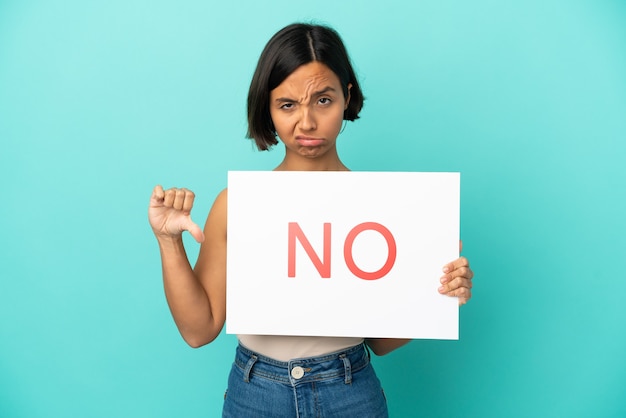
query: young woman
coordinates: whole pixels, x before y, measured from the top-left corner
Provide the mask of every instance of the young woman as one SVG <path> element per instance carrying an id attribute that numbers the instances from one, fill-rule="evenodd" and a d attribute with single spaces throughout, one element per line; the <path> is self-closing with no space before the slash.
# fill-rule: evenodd
<path id="1" fill-rule="evenodd" d="M 337 152 L 336 142 L 344 120 L 356 120 L 363 104 L 363 96 L 345 48 L 338 34 L 329 27 L 294 23 L 275 34 L 262 52 L 251 84 L 248 99 L 248 136 L 254 139 L 259 150 L 267 150 L 280 141 L 284 144 L 285 157 L 275 170 L 347 171 Z M 223 413 L 224 417 L 387 417 L 387 407 L 380 384 L 370 364 L 367 347 L 380 356 L 406 344 L 409 340 L 352 338 L 238 335 L 239 342 L 229 379 Z M 188 189 L 164 189 L 159 185 L 153 190 L 149 211 L 149 220 L 158 241 L 161 254 L 165 292 L 170 309 L 181 335 L 190 346 L 198 347 L 215 340 L 224 325 L 226 312 L 226 289 L 227 189 L 218 195 L 209 214 L 203 231 L 189 218 L 195 195 Z M 473 274 L 466 259 L 462 257 L 443 267 L 440 293 L 456 297 L 462 305 L 470 299 Z M 202 244 L 196 265 L 192 268 L 187 258 L 181 237 L 182 231 L 188 231 Z"/>

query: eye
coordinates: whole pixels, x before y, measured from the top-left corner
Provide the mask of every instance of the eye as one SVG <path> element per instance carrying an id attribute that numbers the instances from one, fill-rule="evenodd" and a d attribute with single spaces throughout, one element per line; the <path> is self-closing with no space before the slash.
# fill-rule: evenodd
<path id="1" fill-rule="evenodd" d="M 327 97 L 323 97 L 318 100 L 318 102 L 319 104 L 324 105 L 329 105 L 331 103 L 331 99 Z"/>
<path id="2" fill-rule="evenodd" d="M 294 106 L 294 104 L 289 102 L 286 102 L 281 105 L 280 104 L 280 109 L 289 110 L 293 108 Z"/>

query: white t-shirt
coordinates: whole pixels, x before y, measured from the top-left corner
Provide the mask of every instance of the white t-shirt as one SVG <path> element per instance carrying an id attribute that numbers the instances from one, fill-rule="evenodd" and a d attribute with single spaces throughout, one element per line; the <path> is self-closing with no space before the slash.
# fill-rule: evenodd
<path id="1" fill-rule="evenodd" d="M 295 358 L 316 357 L 326 354 L 342 350 L 359 344 L 363 342 L 364 338 L 344 337 L 325 337 L 291 336 L 255 335 L 238 335 L 239 342 L 247 348 L 258 353 L 276 360 L 285 362 Z"/>

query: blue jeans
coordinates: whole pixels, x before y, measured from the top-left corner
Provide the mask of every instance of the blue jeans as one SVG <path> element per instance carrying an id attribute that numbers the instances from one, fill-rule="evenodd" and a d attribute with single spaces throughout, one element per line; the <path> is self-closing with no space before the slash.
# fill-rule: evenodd
<path id="1" fill-rule="evenodd" d="M 222 416 L 227 418 L 268 417 L 275 418 L 282 417 L 301 418 L 338 417 L 381 418 L 388 417 L 386 401 L 379 381 L 370 362 L 369 353 L 362 344 L 337 352 L 315 357 L 296 359 L 284 363 L 261 355 L 246 348 L 240 344 L 237 348 L 235 360 L 230 372 Z"/>

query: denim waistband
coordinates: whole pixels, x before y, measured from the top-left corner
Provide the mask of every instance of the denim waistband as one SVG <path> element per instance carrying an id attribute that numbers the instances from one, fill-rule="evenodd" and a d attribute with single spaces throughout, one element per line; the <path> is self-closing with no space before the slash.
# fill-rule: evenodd
<path id="1" fill-rule="evenodd" d="M 370 361 L 369 353 L 364 343 L 343 350 L 319 356 L 293 359 L 287 362 L 279 361 L 250 350 L 241 344 L 236 348 L 235 365 L 243 371 L 243 378 L 246 382 L 255 377 L 268 379 L 285 384 L 294 385 L 311 382 L 316 382 L 343 377 L 346 384 L 352 383 L 352 374 L 366 367 Z"/>

